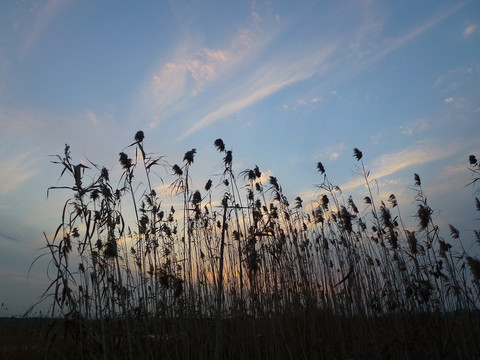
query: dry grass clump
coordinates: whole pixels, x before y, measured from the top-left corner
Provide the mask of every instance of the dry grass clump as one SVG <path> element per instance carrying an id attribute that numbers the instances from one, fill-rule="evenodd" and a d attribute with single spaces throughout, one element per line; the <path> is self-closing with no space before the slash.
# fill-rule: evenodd
<path id="1" fill-rule="evenodd" d="M 303 358 L 324 359 L 371 358 L 378 359 L 453 358 L 472 359 L 480 357 L 479 334 L 480 261 L 463 250 L 461 234 L 451 225 L 452 243 L 441 237 L 418 175 L 414 175 L 417 225 L 413 228 L 404 225 L 396 197 L 392 194 L 385 202 L 375 197 L 370 187 L 371 181 L 360 150 L 354 149 L 360 175 L 364 178 L 366 189 L 363 206 L 357 204 L 330 181 L 322 163 L 316 164 L 321 178 L 319 198 L 311 200 L 308 212 L 300 196 L 291 205 L 275 176 L 263 182 L 259 168 L 247 169 L 236 176 L 233 170 L 233 155 L 220 138 L 213 142 L 223 160 L 223 172 L 215 179 L 209 179 L 203 189 L 194 189 L 191 177 L 197 150 L 186 151 L 182 163 L 171 166 L 162 157 L 154 157 L 144 149 L 144 132 L 138 131 L 128 153 L 119 154 L 123 172 L 117 185 L 113 185 L 108 171 L 92 163 L 74 165 L 68 145 L 53 161 L 62 167 L 62 175 L 71 175 L 70 185 L 51 187 L 70 191 L 73 195 L 64 205 L 60 224 L 52 238 L 44 237 L 55 275 L 44 295 L 51 303 L 51 317 L 64 319 L 61 328 L 69 339 L 54 351 L 58 354 L 70 353 L 80 358 L 126 359 L 141 358 Z M 153 169 L 160 166 L 175 178 L 170 188 L 182 206 L 175 208 L 160 198 L 151 182 Z M 56 330 L 48 334 L 44 343 L 51 344 Z M 473 171 L 478 173 L 478 163 L 470 157 Z"/>

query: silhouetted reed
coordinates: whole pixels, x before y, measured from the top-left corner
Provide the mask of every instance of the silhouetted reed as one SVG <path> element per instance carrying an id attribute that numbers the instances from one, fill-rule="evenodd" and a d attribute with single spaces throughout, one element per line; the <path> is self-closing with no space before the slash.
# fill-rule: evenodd
<path id="1" fill-rule="evenodd" d="M 441 236 L 418 175 L 414 175 L 417 225 L 404 225 L 395 194 L 384 201 L 373 195 L 370 176 L 361 151 L 354 148 L 357 169 L 366 186 L 363 209 L 331 182 L 322 163 L 316 165 L 321 178 L 316 198 L 306 201 L 298 197 L 290 204 L 276 176 L 264 177 L 257 165 L 236 175 L 233 169 L 233 155 L 220 138 L 213 143 L 222 156 L 223 170 L 217 179 L 208 179 L 203 190 L 193 188 L 192 175 L 196 149 L 185 152 L 182 165 L 169 166 L 161 157 L 153 158 L 144 148 L 145 133 L 139 131 L 129 148 L 134 154 L 120 153 L 121 175 L 117 186 L 113 185 L 107 170 L 91 163 L 74 165 L 67 144 L 63 156 L 56 156 L 54 162 L 62 167 L 61 177 L 69 173 L 71 185 L 51 187 L 71 191 L 72 197 L 66 201 L 59 226 L 54 235 L 45 237 L 55 275 L 44 295 L 52 303 L 50 315 L 68 320 L 69 341 L 64 344 L 80 357 L 127 358 L 245 358 L 259 357 L 294 358 L 411 358 L 427 354 L 434 358 L 474 358 L 480 354 L 479 344 L 468 333 L 479 334 L 480 261 L 464 252 L 460 231 L 450 225 L 454 246 Z M 160 165 L 176 177 L 170 187 L 172 198 L 161 199 L 151 181 L 151 170 Z M 479 167 L 475 157 L 470 156 L 471 171 L 478 175 Z M 412 344 L 419 340 L 428 350 Z M 181 203 L 180 210 L 170 203 Z"/>

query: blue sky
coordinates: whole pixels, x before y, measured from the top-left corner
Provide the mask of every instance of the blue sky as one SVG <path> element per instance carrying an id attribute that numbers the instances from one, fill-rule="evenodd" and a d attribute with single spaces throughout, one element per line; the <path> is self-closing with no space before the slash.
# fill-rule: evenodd
<path id="1" fill-rule="evenodd" d="M 147 149 L 164 156 L 172 164 L 181 161 L 184 153 L 192 148 L 198 149 L 192 176 L 199 186 L 215 173 L 222 160 L 213 147 L 215 138 L 222 138 L 233 151 L 237 172 L 258 164 L 263 172 L 276 176 L 292 201 L 298 194 L 307 201 L 316 194 L 314 184 L 321 182 L 315 164 L 322 160 L 332 181 L 361 201 L 365 191 L 356 175 L 352 148 L 362 149 L 365 163 L 380 186 L 380 196 L 396 193 L 411 220 L 413 173 L 419 173 L 439 225 L 454 224 L 466 239 L 472 238 L 478 215 L 474 213 L 473 189 L 465 186 L 469 180 L 468 154 L 480 155 L 480 3 L 476 1 L 213 1 L 142 1 L 141 5 L 126 1 L 12 0 L 0 2 L 0 298 L 10 309 L 0 314 L 20 314 L 32 303 L 48 283 L 45 260 L 35 265 L 27 280 L 27 271 L 34 258 L 42 253 L 43 233 L 52 234 L 59 222 L 65 194 L 56 193 L 46 199 L 46 189 L 57 184 L 59 169 L 51 164 L 49 155 L 61 153 L 65 143 L 71 144 L 74 161 L 88 158 L 118 173 L 117 156 L 140 128 L 145 132 Z M 161 174 L 166 183 L 172 180 L 165 172 Z"/>

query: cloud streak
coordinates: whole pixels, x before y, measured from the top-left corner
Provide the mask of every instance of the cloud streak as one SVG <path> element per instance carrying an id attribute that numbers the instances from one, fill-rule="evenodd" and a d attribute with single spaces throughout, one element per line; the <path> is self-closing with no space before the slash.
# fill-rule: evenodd
<path id="1" fill-rule="evenodd" d="M 71 0 L 49 0 L 38 12 L 33 21 L 33 26 L 30 32 L 21 49 L 21 57 L 25 57 L 33 46 L 41 36 L 48 26 L 52 21 L 59 13 L 63 6 L 67 5 Z"/>
<path id="2" fill-rule="evenodd" d="M 464 31 L 463 33 L 464 37 L 467 37 L 473 34 L 477 28 L 478 26 L 476 24 L 472 24 L 468 26 L 467 26 Z"/>
<path id="3" fill-rule="evenodd" d="M 199 47 L 197 43 L 188 38 L 175 50 L 173 58 L 165 64 L 157 67 L 152 73 L 142 94 L 141 107 L 149 113 L 162 113 L 163 120 L 185 108 L 185 104 L 219 81 L 224 81 L 239 71 L 241 67 L 240 65 L 257 53 L 268 40 L 268 36 L 261 36 L 255 25 L 250 28 L 241 27 L 229 44 L 223 48 L 217 48 Z M 155 126 L 161 121 L 157 117 L 151 125 Z"/>
<path id="4" fill-rule="evenodd" d="M 332 38 L 326 33 L 329 43 L 325 44 L 321 40 L 306 42 L 307 45 L 294 48 L 288 45 L 277 47 L 274 53 L 267 53 L 269 47 L 279 34 L 283 32 L 293 32 L 292 36 L 300 41 L 306 35 L 301 31 L 292 31 L 300 26 L 298 22 L 289 22 L 287 28 L 279 26 L 271 30 L 258 18 L 263 18 L 260 13 L 251 14 L 250 27 L 241 27 L 227 46 L 215 48 L 198 46 L 196 42 L 189 40 L 185 41 L 178 47 L 172 60 L 160 66 L 154 71 L 144 92 L 140 111 L 152 119 L 150 126 L 155 127 L 158 123 L 181 117 L 185 129 L 176 140 L 182 140 L 292 85 L 306 80 L 314 76 L 323 74 L 326 68 L 330 69 L 329 78 L 333 76 L 337 82 L 356 75 L 399 48 L 405 45 L 438 24 L 464 5 L 460 4 L 442 13 L 400 36 L 396 38 L 381 38 L 385 20 L 381 15 L 379 20 L 369 12 L 369 7 L 360 11 L 366 11 L 366 15 L 355 31 L 340 31 Z M 200 120 L 192 121 L 192 113 Z M 355 58 L 354 66 L 348 65 Z M 248 63 L 250 70 L 245 72 Z M 319 40 L 324 37 L 319 33 Z M 193 103 L 198 104 L 194 109 Z"/>
<path id="5" fill-rule="evenodd" d="M 450 157 L 458 151 L 459 145 L 458 141 L 454 141 L 449 144 L 437 145 L 427 144 L 409 148 L 402 151 L 383 155 L 374 160 L 369 178 L 372 180 L 379 180 L 409 167 L 427 164 L 428 163 Z M 366 184 L 363 178 L 356 178 L 339 187 L 344 191 L 347 190 L 351 190 Z"/>
<path id="6" fill-rule="evenodd" d="M 335 51 L 335 45 L 330 45 L 312 54 L 306 54 L 299 60 L 280 64 L 272 61 L 267 65 L 261 68 L 236 89 L 229 91 L 227 95 L 235 99 L 225 103 L 209 113 L 197 122 L 181 135 L 179 139 L 183 139 L 208 126 L 252 105 L 257 102 L 269 96 L 290 85 L 307 79 L 325 70 L 326 66 L 325 60 Z"/>
<path id="7" fill-rule="evenodd" d="M 317 73 L 321 71 L 322 64 L 326 66 L 325 60 L 329 56 L 333 56 L 338 55 L 337 46 L 328 46 L 316 52 L 302 54 L 301 59 L 293 62 L 288 65 L 276 66 L 276 62 L 272 60 L 268 67 L 273 69 L 267 77 L 263 77 L 264 83 L 259 86 L 250 86 L 236 95 L 234 100 L 225 103 L 209 113 L 202 118 L 181 135 L 179 139 L 183 139 L 193 134 L 201 129 L 251 105 L 291 84 L 305 80 Z M 370 56 L 365 56 L 366 60 L 366 64 L 372 64 L 399 48 L 405 45 L 423 33 L 436 25 L 459 9 L 463 5 L 459 5 L 437 16 L 431 20 L 421 25 L 404 35 L 388 42 L 383 48 Z M 380 23 L 373 26 L 369 26 L 368 32 L 379 33 Z M 367 41 L 361 37 L 356 39 L 354 49 L 358 49 L 362 47 L 358 42 L 362 40 Z M 258 78 L 263 69 L 254 74 L 253 78 Z"/>
<path id="8" fill-rule="evenodd" d="M 463 7 L 466 3 L 459 3 L 459 4 L 437 15 L 430 20 L 416 27 L 412 30 L 399 37 L 387 39 L 383 42 L 383 46 L 379 46 L 379 44 L 375 44 L 375 47 L 379 47 L 380 50 L 374 53 L 372 57 L 368 58 L 367 63 L 371 65 L 376 62 L 388 55 L 394 51 L 404 46 L 418 37 L 430 29 L 434 27 L 447 18 L 456 12 Z"/>
<path id="9" fill-rule="evenodd" d="M 31 170 L 34 164 L 32 160 L 27 160 L 37 151 L 33 150 L 32 151 L 26 152 L 16 156 L 16 157 L 0 161 L 0 169 L 2 169 L 0 176 L 0 195 L 4 195 L 16 189 L 24 182 L 36 174 L 38 172 Z"/>

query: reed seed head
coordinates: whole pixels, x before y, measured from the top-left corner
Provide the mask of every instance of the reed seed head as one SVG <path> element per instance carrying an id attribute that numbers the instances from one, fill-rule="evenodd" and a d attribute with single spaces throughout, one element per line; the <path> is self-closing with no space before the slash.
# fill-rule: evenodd
<path id="1" fill-rule="evenodd" d="M 226 156 L 224 158 L 224 163 L 226 166 L 230 166 L 232 163 L 233 158 L 232 155 L 232 151 L 230 150 L 226 152 Z"/>
<path id="2" fill-rule="evenodd" d="M 317 168 L 320 173 L 323 174 L 325 173 L 325 169 L 322 163 L 320 162 L 317 163 Z"/>
<path id="3" fill-rule="evenodd" d="M 205 186 L 205 190 L 208 191 L 211 189 L 212 185 L 212 181 L 213 180 L 209 179 L 206 184 Z"/>
<path id="4" fill-rule="evenodd" d="M 217 149 L 219 152 L 223 152 L 225 151 L 225 147 L 224 143 L 222 139 L 219 138 L 214 141 L 214 145 Z"/>
<path id="5" fill-rule="evenodd" d="M 257 165 L 255 165 L 254 172 L 256 177 L 259 179 L 261 178 L 261 173 Z"/>
<path id="6" fill-rule="evenodd" d="M 420 186 L 421 185 L 421 181 L 419 175 L 415 173 L 414 176 L 414 181 L 416 186 Z"/>
<path id="7" fill-rule="evenodd" d="M 328 210 L 329 199 L 328 199 L 327 195 L 323 195 L 321 201 L 322 205 L 325 210 Z"/>
<path id="8" fill-rule="evenodd" d="M 303 201 L 300 197 L 296 197 L 295 202 L 295 208 L 302 208 Z"/>
<path id="9" fill-rule="evenodd" d="M 480 281 L 480 260 L 477 259 L 469 256 L 468 255 L 467 260 L 468 264 L 470 268 L 472 274 L 476 282 Z"/>
<path id="10" fill-rule="evenodd" d="M 142 142 L 145 136 L 144 137 L 144 132 L 140 130 L 141 131 L 138 131 L 135 135 L 134 140 L 137 142 Z"/>
<path id="11" fill-rule="evenodd" d="M 122 152 L 118 155 L 120 156 L 119 160 L 121 164 L 124 169 L 129 170 L 132 166 L 132 159 L 128 158 L 128 156 L 123 152 Z"/>
<path id="12" fill-rule="evenodd" d="M 397 205 L 398 205 L 397 200 L 394 194 L 391 194 L 389 197 L 389 201 L 391 204 L 394 209 Z"/>
<path id="13" fill-rule="evenodd" d="M 353 149 L 354 157 L 358 160 L 356 161 L 360 161 L 362 159 L 363 155 L 361 151 L 357 148 L 355 148 Z"/>
<path id="14" fill-rule="evenodd" d="M 172 169 L 175 175 L 180 176 L 184 175 L 183 174 L 183 170 L 176 164 L 172 166 Z"/>
<path id="15" fill-rule="evenodd" d="M 470 155 L 469 158 L 470 165 L 475 166 L 473 165 L 477 165 L 477 160 L 475 156 L 474 155 Z"/>
<path id="16" fill-rule="evenodd" d="M 196 152 L 196 149 L 193 149 L 185 153 L 183 160 L 186 161 L 187 164 L 190 165 L 194 162 L 194 156 Z"/>
<path id="17" fill-rule="evenodd" d="M 202 199 L 200 191 L 196 190 L 198 191 L 195 191 L 192 197 L 192 203 L 193 205 L 197 205 L 201 203 Z"/>
<path id="18" fill-rule="evenodd" d="M 453 246 L 449 244 L 442 240 L 439 240 L 440 252 L 443 253 L 450 251 L 448 250 Z"/>
<path id="19" fill-rule="evenodd" d="M 418 207 L 417 214 L 417 219 L 418 217 L 420 223 L 420 227 L 422 230 L 426 228 L 427 228 L 431 218 L 432 211 L 429 207 L 422 204 L 421 203 Z"/>
<path id="20" fill-rule="evenodd" d="M 272 176 L 270 176 L 269 181 L 271 186 L 278 192 L 279 190 L 279 185 L 276 177 Z"/>
<path id="21" fill-rule="evenodd" d="M 459 238 L 459 233 L 458 229 L 457 229 L 452 225 L 449 224 L 449 227 L 451 232 L 452 238 L 457 239 Z"/>
<path id="22" fill-rule="evenodd" d="M 351 195 L 348 199 L 348 203 L 350 207 L 355 214 L 358 214 L 359 212 L 359 211 L 356 205 L 353 200 L 353 199 Z"/>

